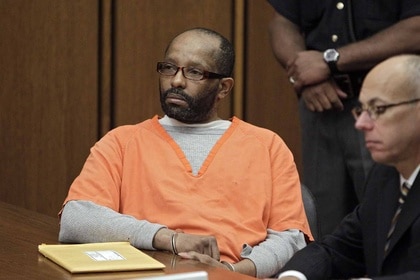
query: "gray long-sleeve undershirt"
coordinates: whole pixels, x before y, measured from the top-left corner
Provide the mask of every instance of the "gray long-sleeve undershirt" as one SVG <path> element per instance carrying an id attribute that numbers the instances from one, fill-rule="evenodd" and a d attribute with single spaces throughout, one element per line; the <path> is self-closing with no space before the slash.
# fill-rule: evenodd
<path id="1" fill-rule="evenodd" d="M 79 201 L 69 201 L 65 206 L 62 213 L 59 236 L 59 241 L 65 243 L 84 243 L 97 242 L 128 241 L 136 248 L 148 250 L 154 250 L 152 245 L 154 236 L 159 229 L 166 228 L 166 226 L 149 222 L 145 220 L 138 220 L 131 216 L 119 213 L 107 207 L 101 206 L 89 201 L 77 200 Z M 299 230 L 291 229 L 285 231 L 279 232 L 268 229 L 266 240 L 253 247 L 245 244 L 241 254 L 242 258 L 247 258 L 255 263 L 258 278 L 270 277 L 275 274 L 293 255 L 297 251 L 306 246 L 304 235 Z"/>

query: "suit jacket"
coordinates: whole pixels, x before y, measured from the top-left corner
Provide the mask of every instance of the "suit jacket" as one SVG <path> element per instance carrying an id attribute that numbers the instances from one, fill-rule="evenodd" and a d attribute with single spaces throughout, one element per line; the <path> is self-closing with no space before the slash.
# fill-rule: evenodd
<path id="1" fill-rule="evenodd" d="M 363 202 L 351 213 L 345 217 L 337 229 L 330 235 L 325 236 L 321 242 L 314 242 L 295 254 L 282 270 L 298 270 L 305 274 L 309 280 L 337 278 L 366 277 L 391 280 L 404 279 L 420 279 L 420 174 L 418 174 L 408 194 L 391 239 L 390 247 L 386 257 L 384 251 L 386 237 L 390 227 L 392 218 L 398 205 L 400 179 L 396 168 L 376 165 L 370 174 L 366 184 L 366 192 Z"/>

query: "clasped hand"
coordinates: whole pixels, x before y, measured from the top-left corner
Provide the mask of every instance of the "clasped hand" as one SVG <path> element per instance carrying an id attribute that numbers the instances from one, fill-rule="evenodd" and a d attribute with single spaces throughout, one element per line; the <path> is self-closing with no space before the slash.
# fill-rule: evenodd
<path id="1" fill-rule="evenodd" d="M 288 76 L 293 78 L 294 83 L 293 86 L 296 92 L 302 96 L 307 108 L 311 111 L 321 112 L 325 110 L 336 109 L 341 110 L 344 108 L 340 98 L 346 98 L 347 94 L 340 89 L 332 78 L 329 68 L 323 59 L 322 53 L 318 51 L 304 51 L 298 53 L 295 57 L 288 62 L 287 71 Z"/>
<path id="2" fill-rule="evenodd" d="M 323 54 L 318 51 L 303 51 L 296 54 L 296 56 L 287 62 L 287 73 L 289 77 L 293 77 L 294 83 L 294 88 L 299 92 L 304 87 L 309 85 L 313 85 L 327 80 L 330 76 L 330 71 L 327 65 L 323 59 Z"/>
<path id="3" fill-rule="evenodd" d="M 176 239 L 175 245 L 178 252 L 180 253 L 191 252 L 195 252 L 204 255 L 206 255 L 217 261 L 221 260 L 220 259 L 220 252 L 218 247 L 216 238 L 213 236 L 198 235 L 183 233 L 178 233 Z"/>
<path id="4" fill-rule="evenodd" d="M 213 266 L 226 268 L 225 265 L 220 262 L 220 252 L 218 247 L 216 238 L 213 236 L 207 236 L 190 234 L 182 233 L 178 233 L 176 239 L 176 243 L 175 245 L 178 252 L 178 255 L 182 257 L 182 258 L 196 260 L 203 263 Z"/>

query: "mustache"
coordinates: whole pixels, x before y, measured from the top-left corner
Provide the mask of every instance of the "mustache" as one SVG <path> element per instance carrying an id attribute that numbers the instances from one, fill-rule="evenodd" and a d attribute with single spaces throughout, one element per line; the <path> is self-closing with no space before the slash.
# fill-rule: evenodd
<path id="1" fill-rule="evenodd" d="M 164 91 L 163 95 L 164 99 L 165 97 L 166 99 L 169 94 L 174 94 L 179 96 L 186 100 L 187 101 L 193 101 L 190 99 L 192 99 L 189 95 L 185 93 L 183 89 L 179 88 L 171 88 L 165 91 Z"/>

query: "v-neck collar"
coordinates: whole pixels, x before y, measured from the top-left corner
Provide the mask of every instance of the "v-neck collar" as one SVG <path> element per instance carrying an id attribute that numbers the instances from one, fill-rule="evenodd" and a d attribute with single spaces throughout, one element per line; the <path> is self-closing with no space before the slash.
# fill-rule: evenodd
<path id="1" fill-rule="evenodd" d="M 157 129 L 157 131 L 163 138 L 172 148 L 184 166 L 186 171 L 192 176 L 197 177 L 201 177 L 206 171 L 210 165 L 216 155 L 225 142 L 229 139 L 229 137 L 233 134 L 241 120 L 236 117 L 230 118 L 231 124 L 220 138 L 215 144 L 212 148 L 198 171 L 197 175 L 193 175 L 192 168 L 187 158 L 181 148 L 171 136 L 167 132 L 164 128 L 159 122 L 160 117 L 156 116 L 152 118 L 152 122 L 153 126 Z"/>

